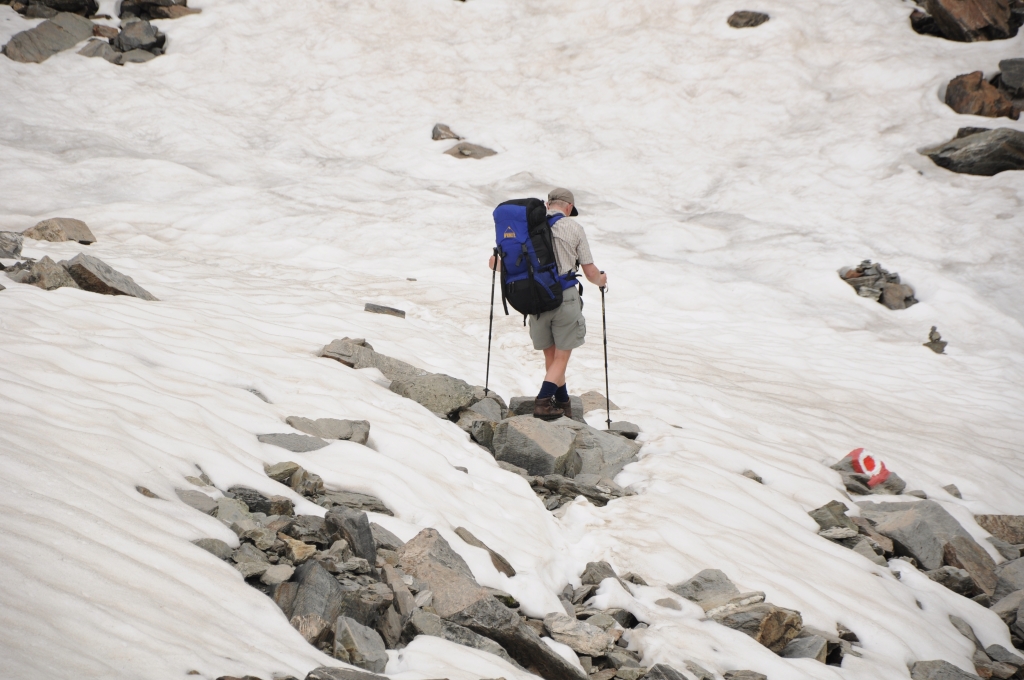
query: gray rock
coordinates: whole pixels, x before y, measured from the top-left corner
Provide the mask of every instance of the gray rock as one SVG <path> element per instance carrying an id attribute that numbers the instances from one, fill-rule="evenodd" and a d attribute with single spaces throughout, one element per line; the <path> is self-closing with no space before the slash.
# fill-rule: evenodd
<path id="1" fill-rule="evenodd" d="M 490 653 L 501 658 L 514 666 L 519 666 L 499 644 L 464 627 L 443 619 L 435 614 L 429 613 L 421 609 L 415 609 L 410 617 L 403 633 L 407 638 L 412 638 L 418 635 L 425 635 L 442 638 L 451 642 Z"/>
<path id="2" fill-rule="evenodd" d="M 352 670 L 347 668 L 325 667 L 318 667 L 307 674 L 304 680 L 388 680 L 387 676 L 378 675 L 370 673 Z"/>
<path id="3" fill-rule="evenodd" d="M 888 565 L 887 560 L 873 549 L 871 540 L 861 536 L 854 545 L 852 550 L 868 559 L 878 565 L 884 567 Z"/>
<path id="4" fill-rule="evenodd" d="M 724 614 L 713 617 L 718 623 L 747 634 L 765 647 L 778 654 L 799 634 L 803 626 L 801 613 L 764 603 L 728 608 Z"/>
<path id="5" fill-rule="evenodd" d="M 975 515 L 974 519 L 979 525 L 994 536 L 1011 544 L 1024 544 L 1024 516 L 1010 515 Z"/>
<path id="6" fill-rule="evenodd" d="M 380 314 L 395 316 L 401 318 L 406 318 L 406 312 L 399 309 L 371 303 L 365 303 L 364 307 L 364 311 Z"/>
<path id="7" fill-rule="evenodd" d="M 925 574 L 932 580 L 944 586 L 954 592 L 968 598 L 973 597 L 980 592 L 974 581 L 966 570 L 947 565 L 933 570 L 926 571 Z"/>
<path id="8" fill-rule="evenodd" d="M 726 672 L 723 677 L 727 680 L 768 680 L 767 676 L 757 672 L 748 670 L 736 670 Z"/>
<path id="9" fill-rule="evenodd" d="M 686 661 L 685 663 L 687 670 L 695 676 L 697 680 L 717 680 L 714 674 L 693 661 Z"/>
<path id="10" fill-rule="evenodd" d="M 577 478 L 570 479 L 560 475 L 545 475 L 542 480 L 543 487 L 569 500 L 574 499 L 578 496 L 583 496 L 594 505 L 601 507 L 606 506 L 608 502 L 625 494 L 614 483 L 608 484 L 606 480 L 597 480 L 596 484 L 583 484 L 584 479 L 588 480 L 597 477 L 596 475 L 577 475 Z M 535 482 L 536 478 L 530 478 Z"/>
<path id="11" fill-rule="evenodd" d="M 314 645 L 328 639 L 331 632 L 331 628 L 338 618 L 345 593 L 340 583 L 318 562 L 310 560 L 297 570 L 297 579 L 298 586 L 291 609 L 290 624 L 309 642 Z"/>
<path id="12" fill-rule="evenodd" d="M 337 506 L 330 509 L 326 516 L 326 527 L 333 540 L 340 538 L 346 540 L 356 556 L 366 560 L 371 566 L 376 563 L 376 547 L 368 519 L 365 513 L 343 506 Z"/>
<path id="13" fill-rule="evenodd" d="M 474 441 L 486 448 L 491 449 L 493 444 L 493 432 L 497 422 L 488 417 L 481 415 L 470 408 L 462 410 L 456 423 L 462 430 L 469 434 Z"/>
<path id="14" fill-rule="evenodd" d="M 770 20 L 770 15 L 761 12 L 741 10 L 735 12 L 728 18 L 727 23 L 734 28 L 740 28 L 757 27 Z"/>
<path id="15" fill-rule="evenodd" d="M 1010 92 L 1014 96 L 1019 96 L 1024 95 L 1024 58 L 1013 58 L 999 61 L 1000 75 L 1000 83 L 1002 87 Z"/>
<path id="16" fill-rule="evenodd" d="M 394 534 L 385 528 L 378 524 L 370 522 L 370 526 L 371 532 L 376 548 L 394 551 L 398 551 L 406 544 Z"/>
<path id="17" fill-rule="evenodd" d="M 432 374 L 422 376 L 402 378 L 393 381 L 390 387 L 391 391 L 404 397 L 412 399 L 440 417 L 447 418 L 472 404 L 475 400 L 473 387 L 464 381 L 444 374 Z"/>
<path id="18" fill-rule="evenodd" d="M 1024 658 L 1016 654 L 997 644 L 992 644 L 983 651 L 993 660 L 997 662 L 1007 664 L 1019 668 L 1024 665 Z"/>
<path id="19" fill-rule="evenodd" d="M 118 64 L 121 54 L 111 47 L 108 41 L 97 38 L 95 38 L 88 41 L 82 49 L 78 51 L 79 55 L 92 58 L 97 57 L 102 58 L 111 63 Z M 46 239 L 49 240 L 67 240 L 65 239 Z"/>
<path id="20" fill-rule="evenodd" d="M 435 141 L 449 139 L 461 140 L 463 138 L 452 131 L 448 125 L 437 123 L 432 130 L 432 139 Z"/>
<path id="21" fill-rule="evenodd" d="M 267 476 L 276 481 L 283 484 L 288 484 L 295 472 L 301 469 L 298 464 L 290 461 L 286 461 L 270 465 L 265 465 L 264 469 Z"/>
<path id="22" fill-rule="evenodd" d="M 1016 560 L 998 565 L 995 569 L 997 581 L 994 591 L 990 593 L 995 601 L 999 601 L 1017 591 L 1024 589 L 1024 558 L 1020 558 Z"/>
<path id="23" fill-rule="evenodd" d="M 705 569 L 687 581 L 668 587 L 671 591 L 702 606 L 706 612 L 730 603 L 741 597 L 741 592 L 721 570 L 715 569 Z"/>
<path id="24" fill-rule="evenodd" d="M 609 402 L 604 395 L 596 391 L 588 391 L 579 396 L 582 407 L 579 409 L 581 413 L 586 413 L 595 410 L 605 410 L 608 404 L 610 404 L 610 410 L 619 410 L 619 407 L 613 402 Z M 573 406 L 574 416 L 577 410 L 576 403 L 573 401 Z"/>
<path id="25" fill-rule="evenodd" d="M 581 461 L 577 474 L 593 474 L 603 478 L 613 479 L 625 466 L 636 460 L 641 445 L 628 439 L 596 429 L 588 425 L 560 418 L 554 425 L 572 430 L 576 433 L 574 448 Z"/>
<path id="26" fill-rule="evenodd" d="M 368 439 L 370 428 L 369 422 L 365 420 L 346 420 L 327 418 L 322 418 L 314 420 L 295 416 L 291 416 L 285 419 L 287 424 L 309 435 L 327 440 L 350 440 L 360 444 L 365 444 Z"/>
<path id="27" fill-rule="evenodd" d="M 96 242 L 95 237 L 85 222 L 76 219 L 59 217 L 44 220 L 23 232 L 24 237 L 55 242 L 68 241 L 76 241 L 86 245 Z"/>
<path id="28" fill-rule="evenodd" d="M 958 488 L 955 484 L 949 484 L 942 487 L 948 493 L 954 497 L 959 499 L 963 498 L 961 493 Z"/>
<path id="29" fill-rule="evenodd" d="M 144 50 L 152 52 L 163 47 L 165 42 L 165 36 L 157 28 L 146 20 L 126 22 L 117 36 L 111 40 L 112 47 L 121 52 L 129 52 L 133 50 Z"/>
<path id="30" fill-rule="evenodd" d="M 588 562 L 581 576 L 581 582 L 585 585 L 600 585 L 605 579 L 610 578 L 618 580 L 618 576 L 609 563 L 605 561 L 599 561 L 595 562 Z"/>
<path id="31" fill-rule="evenodd" d="M 924 570 L 934 570 L 946 564 L 966 569 L 981 589 L 991 594 L 994 584 L 994 563 L 988 555 L 944 508 L 934 501 L 928 500 L 912 503 L 859 503 L 862 516 L 877 523 L 875 530 L 892 539 L 898 553 L 914 557 Z"/>
<path id="32" fill-rule="evenodd" d="M 339 614 L 350 618 L 365 626 L 376 627 L 387 609 L 393 605 L 394 597 L 391 588 L 382 583 L 370 583 L 369 585 L 355 589 L 347 589 L 341 599 Z"/>
<path id="33" fill-rule="evenodd" d="M 639 425 L 626 421 L 616 421 L 611 423 L 606 431 L 631 440 L 636 440 L 641 431 Z"/>
<path id="34" fill-rule="evenodd" d="M 326 525 L 326 519 L 311 515 L 302 515 L 294 518 L 282 532 L 291 537 L 302 542 L 325 546 L 331 543 L 331 537 Z"/>
<path id="35" fill-rule="evenodd" d="M 54 14 L 61 12 L 67 12 L 87 17 L 95 15 L 99 8 L 96 0 L 30 0 L 29 5 L 35 5 L 52 10 Z"/>
<path id="36" fill-rule="evenodd" d="M 998 600 L 990 607 L 991 611 L 1001 618 L 1007 626 L 1012 626 L 1017 618 L 1017 612 L 1024 603 L 1024 590 L 1018 590 Z"/>
<path id="37" fill-rule="evenodd" d="M 141 49 L 134 49 L 123 53 L 119 53 L 116 59 L 115 64 L 122 65 L 132 63 L 144 63 L 156 58 L 157 55 L 147 50 Z"/>
<path id="38" fill-rule="evenodd" d="M 489 554 L 493 567 L 510 578 L 515 576 L 516 572 L 508 560 L 501 555 L 490 548 L 476 537 L 467 529 L 463 527 L 459 527 L 454 530 L 460 538 L 468 544 L 485 550 Z"/>
<path id="39" fill-rule="evenodd" d="M 610 635 L 600 628 L 565 614 L 554 613 L 544 616 L 544 626 L 552 639 L 568 646 L 578 654 L 590 656 L 601 656 L 614 645 L 614 640 Z"/>
<path id="40" fill-rule="evenodd" d="M 1007 170 L 1024 170 L 1024 133 L 1010 128 L 999 128 L 994 130 L 985 130 L 954 139 L 923 151 L 934 163 L 953 172 L 986 176 L 991 176 Z"/>
<path id="41" fill-rule="evenodd" d="M 467 564 L 434 529 L 424 529 L 400 549 L 398 567 L 407 574 L 426 583 L 433 595 L 433 606 L 437 614 L 446 618 L 479 599 L 491 598 L 490 594 L 476 583 Z"/>
<path id="42" fill-rule="evenodd" d="M 990 536 L 985 539 L 993 545 L 1003 558 L 1009 561 L 1015 560 L 1021 557 L 1020 549 L 1009 543 L 994 536 Z"/>
<path id="43" fill-rule="evenodd" d="M 914 663 L 910 666 L 911 676 L 912 680 L 980 680 L 979 676 L 966 672 L 951 664 L 942 660 L 931 660 L 929 661 L 921 661 Z"/>
<path id="44" fill-rule="evenodd" d="M 291 578 L 295 570 L 293 566 L 282 564 L 269 566 L 260 577 L 260 582 L 268 586 L 275 586 L 287 581 Z"/>
<path id="45" fill-rule="evenodd" d="M 644 680 L 686 680 L 684 676 L 677 670 L 665 664 L 656 664 L 651 666 L 647 673 L 643 676 Z"/>
<path id="46" fill-rule="evenodd" d="M 351 339 L 346 337 L 342 339 L 333 341 L 322 349 L 320 356 L 336 360 L 350 367 L 358 369 L 365 368 L 377 368 L 389 380 L 427 375 L 428 372 L 396 359 L 377 353 L 362 339 Z"/>
<path id="47" fill-rule="evenodd" d="M 949 615 L 949 619 L 951 623 L 962 635 L 973 643 L 977 649 L 983 650 L 984 648 L 970 624 L 960 617 L 953 615 Z"/>
<path id="48" fill-rule="evenodd" d="M 233 548 L 223 541 L 213 538 L 203 538 L 192 541 L 195 545 L 212 554 L 216 557 L 222 560 L 229 560 L 234 552 Z"/>
<path id="49" fill-rule="evenodd" d="M 234 551 L 231 558 L 237 563 L 252 562 L 269 562 L 267 555 L 262 551 L 251 544 L 247 543 L 242 543 L 239 548 Z"/>
<path id="50" fill-rule="evenodd" d="M 244 502 L 231 498 L 222 497 L 217 500 L 217 508 L 215 517 L 228 526 L 238 523 L 245 520 L 251 520 L 252 516 Z"/>
<path id="51" fill-rule="evenodd" d="M 328 443 L 316 437 L 291 433 L 261 434 L 256 437 L 260 442 L 278 446 L 287 450 L 300 453 L 318 450 L 328 445 Z"/>
<path id="52" fill-rule="evenodd" d="M 218 502 L 206 494 L 195 490 L 188 490 L 176 489 L 175 493 L 184 503 L 195 509 L 208 515 L 215 516 L 218 506 Z"/>
<path id="53" fill-rule="evenodd" d="M 325 491 L 322 497 L 318 500 L 318 504 L 328 508 L 342 506 L 365 512 L 373 512 L 393 516 L 393 512 L 377 497 L 366 494 L 348 491 Z"/>
<path id="54" fill-rule="evenodd" d="M 14 61 L 29 63 L 40 63 L 56 53 L 67 49 L 92 36 L 92 22 L 75 14 L 63 12 L 31 29 L 15 34 L 3 48 L 3 52 Z"/>
<path id="55" fill-rule="evenodd" d="M 110 295 L 126 295 L 150 301 L 157 301 L 155 297 L 134 282 L 132 278 L 115 270 L 100 260 L 96 258 L 80 253 L 70 260 L 67 265 L 68 272 L 82 289 L 98 293 Z"/>
<path id="56" fill-rule="evenodd" d="M 524 468 L 532 475 L 540 475 L 559 474 L 571 478 L 581 470 L 582 461 L 573 446 L 577 435 L 570 429 L 529 416 L 516 416 L 501 422 L 495 429 L 493 441 L 495 460 L 506 462 Z"/>
<path id="57" fill-rule="evenodd" d="M 376 673 L 383 673 L 389 660 L 383 639 L 376 631 L 346 616 L 340 616 L 336 622 L 333 656 L 340 660 Z"/>
<path id="58" fill-rule="evenodd" d="M 503 408 L 495 396 L 483 397 L 468 407 L 468 410 L 496 423 L 503 419 Z"/>
<path id="59" fill-rule="evenodd" d="M 229 493 L 234 495 L 235 499 L 244 503 L 251 513 L 263 513 L 267 515 L 294 515 L 294 507 L 292 501 L 286 497 L 274 495 L 268 497 L 255 489 L 248 487 L 237 485 L 229 488 Z"/>
<path id="60" fill-rule="evenodd" d="M 458 158 L 471 158 L 478 159 L 496 155 L 497 152 L 482 146 L 466 142 L 460 142 L 443 153 Z"/>
<path id="61" fill-rule="evenodd" d="M 905 309 L 918 302 L 912 287 L 906 284 L 900 283 L 884 283 L 879 301 L 881 303 L 891 310 L 900 310 Z"/>
<path id="62" fill-rule="evenodd" d="M 536 398 L 529 396 L 512 397 L 509 403 L 509 418 L 513 415 L 532 415 L 534 410 L 535 402 Z M 585 425 L 583 399 L 575 395 L 570 395 L 570 401 L 572 408 L 572 420 Z"/>
<path id="63" fill-rule="evenodd" d="M 318 475 L 309 472 L 301 468 L 295 471 L 287 484 L 298 494 L 308 497 L 316 497 L 323 493 L 324 487 L 322 478 Z"/>
<path id="64" fill-rule="evenodd" d="M 0 258 L 7 259 L 16 259 L 20 257 L 23 244 L 23 238 L 21 234 L 13 232 L 0 231 Z"/>
<path id="65" fill-rule="evenodd" d="M 672 598 L 662 598 L 655 601 L 655 604 L 662 607 L 679 611 L 682 608 L 678 601 Z"/>
<path id="66" fill-rule="evenodd" d="M 63 287 L 76 288 L 80 287 L 64 268 L 47 256 L 45 256 L 37 261 L 29 263 L 20 263 L 6 270 L 8 277 L 17 282 L 36 286 L 45 290 L 53 290 Z"/>
<path id="67" fill-rule="evenodd" d="M 620 670 L 628 668 L 639 668 L 639 664 L 637 658 L 625 650 L 620 648 L 615 648 L 606 653 L 605 658 L 608 663 L 613 666 L 616 670 Z"/>
<path id="68" fill-rule="evenodd" d="M 806 658 L 813 659 L 821 663 L 825 663 L 828 649 L 827 639 L 813 634 L 805 637 L 799 637 L 794 639 L 785 646 L 779 655 L 785 658 Z"/>
<path id="69" fill-rule="evenodd" d="M 842 528 L 851 529 L 856 532 L 860 531 L 857 526 L 845 513 L 850 509 L 844 504 L 837 501 L 830 501 L 829 503 L 808 513 L 818 524 L 821 530 L 826 530 L 834 528 Z"/>
<path id="70" fill-rule="evenodd" d="M 275 531 L 266 527 L 258 526 L 255 528 L 246 530 L 241 533 L 240 538 L 250 541 L 260 550 L 268 550 L 277 542 L 277 535 Z"/>

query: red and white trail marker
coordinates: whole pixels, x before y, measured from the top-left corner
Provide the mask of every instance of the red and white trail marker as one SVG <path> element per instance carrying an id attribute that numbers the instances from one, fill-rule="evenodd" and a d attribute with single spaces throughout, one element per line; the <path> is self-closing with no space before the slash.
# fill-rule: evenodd
<path id="1" fill-rule="evenodd" d="M 869 477 L 868 483 L 868 487 L 872 488 L 886 481 L 890 477 L 890 472 L 883 461 L 876 457 L 865 452 L 863 448 L 858 448 L 850 452 L 847 457 L 850 458 L 852 467 L 855 473 L 862 474 Z"/>

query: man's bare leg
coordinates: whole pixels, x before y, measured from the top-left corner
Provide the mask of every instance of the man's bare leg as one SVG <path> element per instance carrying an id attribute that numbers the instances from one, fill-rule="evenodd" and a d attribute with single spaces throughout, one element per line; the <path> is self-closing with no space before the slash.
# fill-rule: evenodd
<path id="1" fill-rule="evenodd" d="M 565 374 L 572 350 L 559 350 L 553 345 L 544 350 L 546 370 L 545 380 L 551 382 L 560 387 L 566 384 L 566 379 Z"/>

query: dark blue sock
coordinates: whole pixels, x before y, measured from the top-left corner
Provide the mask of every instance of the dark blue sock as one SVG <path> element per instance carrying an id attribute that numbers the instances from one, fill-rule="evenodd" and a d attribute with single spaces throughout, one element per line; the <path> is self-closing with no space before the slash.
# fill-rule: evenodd
<path id="1" fill-rule="evenodd" d="M 542 399 L 549 398 L 555 395 L 558 386 L 553 383 L 548 381 L 544 381 L 540 390 L 537 396 L 538 399 Z"/>
<path id="2" fill-rule="evenodd" d="M 564 384 L 558 387 L 555 393 L 555 398 L 556 402 L 565 403 L 571 401 L 567 390 L 567 386 Z"/>

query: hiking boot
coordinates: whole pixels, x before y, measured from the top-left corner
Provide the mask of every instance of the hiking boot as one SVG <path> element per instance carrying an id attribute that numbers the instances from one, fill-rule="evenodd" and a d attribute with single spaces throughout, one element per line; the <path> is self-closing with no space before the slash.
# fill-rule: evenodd
<path id="1" fill-rule="evenodd" d="M 556 406 L 552 398 L 536 398 L 533 416 L 543 420 L 555 420 L 562 417 L 564 413 L 562 409 Z"/>
<path id="2" fill-rule="evenodd" d="M 571 401 L 564 402 L 560 402 L 556 400 L 555 403 L 555 407 L 562 410 L 565 417 L 572 419 L 572 410 Z"/>

